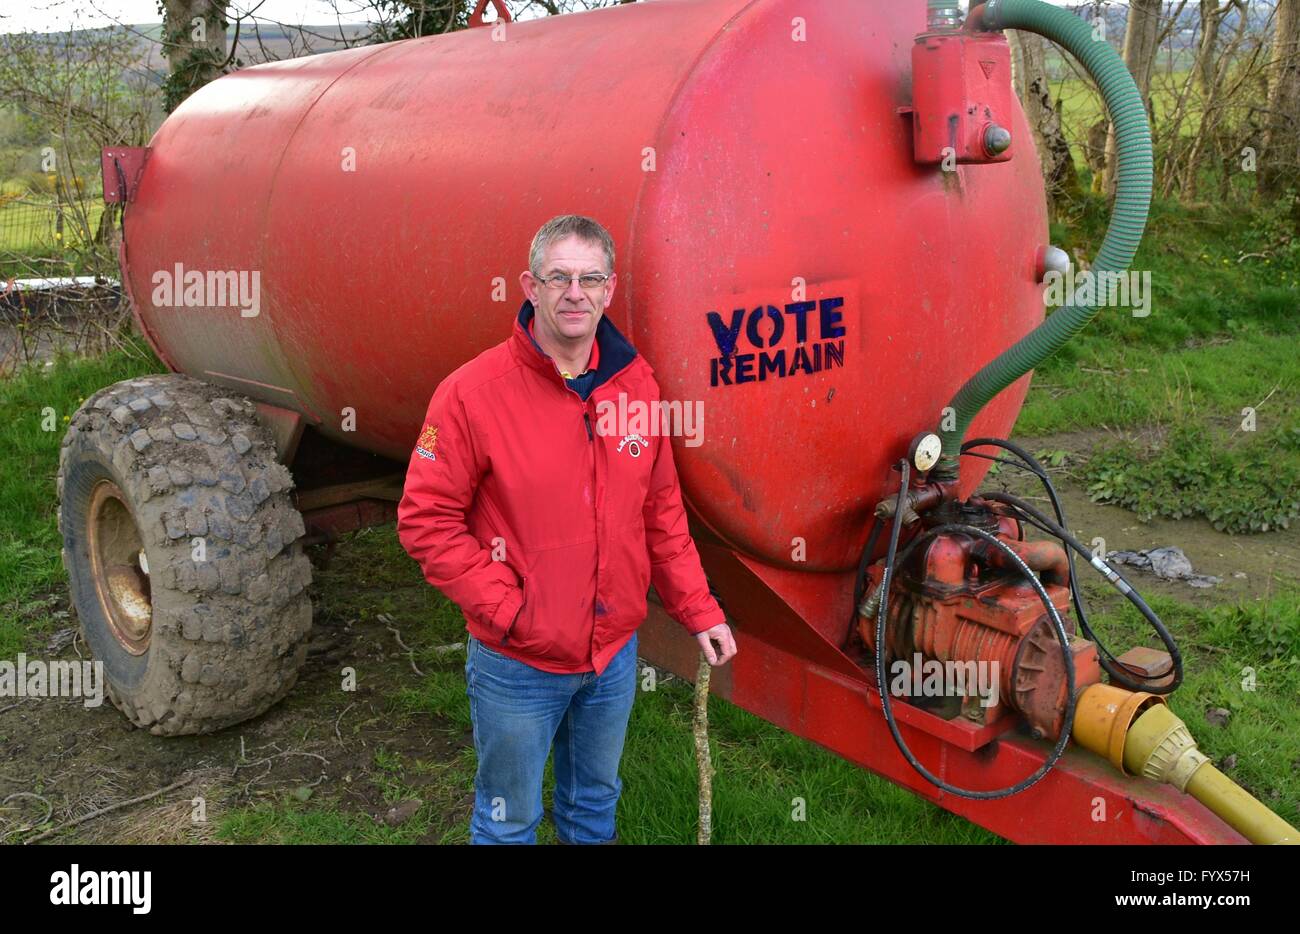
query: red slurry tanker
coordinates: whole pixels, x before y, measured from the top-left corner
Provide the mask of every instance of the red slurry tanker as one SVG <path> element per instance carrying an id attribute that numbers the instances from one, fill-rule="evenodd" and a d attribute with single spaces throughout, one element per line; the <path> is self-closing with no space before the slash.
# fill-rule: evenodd
<path id="1" fill-rule="evenodd" d="M 1005 27 L 1039 31 L 1076 54 L 1097 80 L 1117 125 L 1121 156 L 1114 222 L 1093 268 L 1125 269 L 1142 234 L 1150 186 L 1150 135 L 1127 74 L 1105 42 L 1085 47 L 1086 22 L 1035 0 L 993 0 L 965 20 L 943 0 L 665 0 L 525 22 L 482 23 L 482 2 L 470 30 L 247 67 L 199 89 L 166 120 L 147 147 L 104 150 L 105 197 L 125 202 L 121 271 L 140 329 L 172 373 L 124 381 L 93 395 L 71 421 L 58 474 L 66 566 L 86 640 L 105 665 L 112 700 L 135 724 L 162 736 L 216 730 L 263 712 L 293 688 L 312 623 L 304 545 L 391 519 L 431 390 L 456 367 L 508 335 L 522 296 L 513 284 L 534 230 L 557 213 L 590 214 L 614 235 L 620 288 L 608 314 L 653 366 L 665 398 L 700 406 L 702 435 L 672 443 L 702 562 L 737 632 L 739 655 L 714 675 L 713 692 L 1015 841 L 1222 842 L 1284 838 L 1295 832 L 1219 777 L 1163 703 L 1182 675 L 1175 643 L 1115 658 L 1100 651 L 1071 606 L 1075 570 L 1062 519 L 975 492 L 989 461 L 960 457 L 971 440 L 1006 438 L 1024 399 L 1032 367 L 1082 326 L 1096 309 L 1070 304 L 1043 320 L 1043 278 L 1063 257 L 1048 245 L 1044 189 L 1030 130 L 1012 91 Z M 998 665 L 999 702 L 925 705 L 883 692 L 885 657 Z M 692 678 L 698 649 L 651 602 L 641 654 Z M 1099 796 L 1108 803 L 1109 819 L 1091 820 Z"/>

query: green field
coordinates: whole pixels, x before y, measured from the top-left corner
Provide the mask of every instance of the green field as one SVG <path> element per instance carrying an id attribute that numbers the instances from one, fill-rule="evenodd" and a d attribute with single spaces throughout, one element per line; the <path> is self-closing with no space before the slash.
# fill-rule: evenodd
<path id="1" fill-rule="evenodd" d="M 1157 147 L 1157 179 L 1160 180 L 1160 162 L 1169 144 L 1170 129 L 1177 120 L 1177 135 L 1186 140 L 1194 137 L 1200 129 L 1205 105 L 1197 90 L 1184 88 L 1190 72 L 1184 69 L 1170 72 L 1163 56 L 1152 77 L 1151 92 L 1152 134 Z M 1077 166 L 1082 170 L 1087 164 L 1084 146 L 1090 127 L 1105 117 L 1105 109 L 1099 96 L 1089 82 L 1062 67 L 1055 67 L 1054 72 L 1065 76 L 1051 81 L 1053 100 L 1059 102 L 1062 125 Z M 1265 105 L 1262 100 L 1253 100 L 1248 95 L 1256 92 L 1258 81 L 1245 83 L 1244 89 L 1238 88 L 1226 105 L 1220 103 L 1219 129 L 1235 129 L 1243 142 L 1252 145 L 1258 150 L 1263 143 L 1241 128 Z M 1247 193 L 1254 190 L 1245 171 L 1232 181 L 1236 191 Z M 1234 86 L 1231 75 L 1227 81 L 1230 91 Z"/>
<path id="2" fill-rule="evenodd" d="M 8 202 L 0 206 L 0 231 L 5 234 L 0 240 L 0 252 L 11 252 L 35 255 L 43 251 L 57 246 L 59 240 L 56 222 L 56 209 L 53 204 L 38 204 L 25 202 Z M 73 207 L 65 207 L 66 216 L 63 231 L 63 245 L 69 247 L 83 245 L 88 241 L 81 235 L 82 225 L 80 216 Z M 103 202 L 89 201 L 85 206 L 89 231 L 92 236 L 105 209 Z"/>

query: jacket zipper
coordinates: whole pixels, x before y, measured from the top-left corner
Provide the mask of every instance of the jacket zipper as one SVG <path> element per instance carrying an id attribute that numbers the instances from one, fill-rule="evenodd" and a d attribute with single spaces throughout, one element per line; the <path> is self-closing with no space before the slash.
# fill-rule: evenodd
<path id="1" fill-rule="evenodd" d="M 592 453 L 592 489 L 593 493 L 592 504 L 593 512 L 597 512 L 595 498 L 597 482 L 596 462 L 598 454 L 594 447 L 594 438 L 587 406 L 591 398 L 584 400 L 584 409 L 583 416 Z M 598 566 L 601 547 L 599 529 L 599 516 L 596 517 L 597 535 L 596 541 L 597 549 L 597 560 Z M 599 605 L 599 588 L 594 598 Z"/>

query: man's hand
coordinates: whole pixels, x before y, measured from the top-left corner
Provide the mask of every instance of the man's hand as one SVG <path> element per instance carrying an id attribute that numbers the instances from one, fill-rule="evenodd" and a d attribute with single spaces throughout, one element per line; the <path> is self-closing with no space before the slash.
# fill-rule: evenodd
<path id="1" fill-rule="evenodd" d="M 726 623 L 721 623 L 709 629 L 696 634 L 697 639 L 706 658 L 711 666 L 717 667 L 727 663 L 731 658 L 735 656 L 737 651 L 732 632 Z M 721 650 L 721 656 L 716 652 L 713 646 L 715 641 Z"/>

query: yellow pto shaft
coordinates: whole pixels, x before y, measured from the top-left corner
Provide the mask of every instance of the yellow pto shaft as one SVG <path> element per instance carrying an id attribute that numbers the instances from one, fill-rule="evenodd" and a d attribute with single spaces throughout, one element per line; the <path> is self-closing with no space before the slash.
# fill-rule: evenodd
<path id="1" fill-rule="evenodd" d="M 1199 749 L 1183 721 L 1171 711 L 1161 696 L 1131 691 L 1105 684 L 1094 684 L 1080 694 L 1072 736 L 1078 744 L 1109 760 L 1121 772 L 1172 785 L 1190 794 L 1254 844 L 1299 844 L 1300 833 L 1217 769 Z"/>

